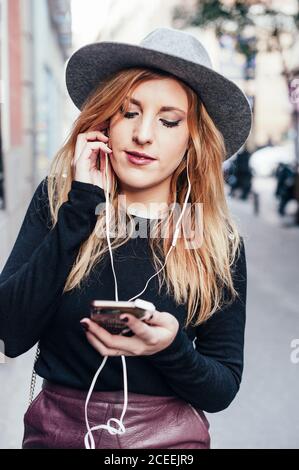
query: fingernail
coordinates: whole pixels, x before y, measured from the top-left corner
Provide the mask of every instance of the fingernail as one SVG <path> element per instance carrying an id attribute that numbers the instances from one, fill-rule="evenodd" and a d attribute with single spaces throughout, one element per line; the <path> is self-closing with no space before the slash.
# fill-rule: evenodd
<path id="1" fill-rule="evenodd" d="M 82 327 L 85 331 L 88 331 L 89 329 L 89 325 L 85 322 L 80 321 L 80 323 Z"/>
<path id="2" fill-rule="evenodd" d="M 153 312 L 152 311 L 148 311 L 148 309 L 145 313 L 145 319 L 148 320 L 152 319 L 153 315 Z"/>
<path id="3" fill-rule="evenodd" d="M 128 317 L 121 317 L 119 318 L 125 322 L 128 322 L 129 321 Z"/>

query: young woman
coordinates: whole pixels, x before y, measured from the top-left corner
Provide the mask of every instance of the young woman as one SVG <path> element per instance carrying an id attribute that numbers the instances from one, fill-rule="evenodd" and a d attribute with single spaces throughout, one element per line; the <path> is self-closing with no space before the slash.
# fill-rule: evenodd
<path id="1" fill-rule="evenodd" d="M 23 448 L 185 448 L 210 448 L 209 424 L 204 412 L 218 412 L 228 407 L 238 392 L 242 376 L 246 303 L 246 264 L 244 242 L 229 212 L 225 198 L 222 162 L 242 146 L 250 131 L 251 113 L 248 101 L 237 86 L 213 70 L 207 52 L 196 38 L 187 33 L 169 28 L 157 28 L 138 45 L 103 42 L 86 46 L 73 53 L 66 70 L 67 87 L 71 98 L 81 111 L 65 144 L 54 159 L 48 175 L 39 185 L 31 201 L 13 249 L 1 274 L 0 334 L 9 357 L 18 357 L 39 342 L 35 372 L 44 379 L 42 389 L 25 413 Z M 137 297 L 153 303 L 156 309 L 142 321 L 127 313 L 127 326 L 135 334 L 130 337 L 110 333 L 89 318 L 91 300 L 128 300 Z M 186 208 L 186 202 L 188 207 L 175 243 L 173 235 L 177 227 L 173 208 Z M 108 198 L 113 214 L 115 232 L 108 246 Z M 129 390 L 127 407 L 119 420 L 123 406 L 124 386 Z M 91 384 L 94 391 L 88 398 L 88 412 L 86 397 Z M 146 160 L 131 153 L 147 154 Z M 110 359 L 102 369 L 102 358 Z M 102 424 L 114 420 L 114 425 Z"/>

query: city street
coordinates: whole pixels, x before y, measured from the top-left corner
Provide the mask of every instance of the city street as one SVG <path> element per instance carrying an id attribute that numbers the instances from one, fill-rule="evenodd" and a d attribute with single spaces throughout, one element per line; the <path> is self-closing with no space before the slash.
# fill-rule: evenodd
<path id="1" fill-rule="evenodd" d="M 275 201 L 272 195 L 273 180 L 257 181 L 257 189 L 261 191 L 260 200 L 260 216 L 254 216 L 251 201 L 229 200 L 230 207 L 244 237 L 247 260 L 248 282 L 247 313 L 243 380 L 238 394 L 228 409 L 216 414 L 206 414 L 210 422 L 211 442 L 212 448 L 299 448 L 299 419 L 298 412 L 299 364 L 291 360 L 291 341 L 299 337 L 298 285 L 299 245 L 299 228 L 284 223 L 275 213 Z M 16 359 L 7 359 L 6 364 L 0 364 L 0 376 L 1 380 L 0 423 L 1 429 L 0 448 L 20 448 L 23 430 L 23 415 L 27 407 L 32 365 L 36 348 Z M 36 389 L 36 394 L 40 387 L 40 380 Z"/>
<path id="2" fill-rule="evenodd" d="M 282 219 L 275 214 L 275 200 L 272 195 L 274 184 L 272 179 L 255 181 L 255 187 L 260 193 L 260 217 L 254 216 L 251 203 L 238 200 L 230 200 L 231 209 L 245 238 L 245 246 L 247 258 L 248 284 L 247 299 L 247 323 L 246 327 L 243 380 L 238 394 L 229 408 L 218 414 L 207 414 L 211 426 L 212 448 L 299 448 L 298 392 L 299 388 L 299 363 L 295 364 L 291 362 L 291 341 L 299 337 L 299 292 L 298 288 L 299 244 L 299 227 L 294 227 L 289 224 L 290 218 Z"/>

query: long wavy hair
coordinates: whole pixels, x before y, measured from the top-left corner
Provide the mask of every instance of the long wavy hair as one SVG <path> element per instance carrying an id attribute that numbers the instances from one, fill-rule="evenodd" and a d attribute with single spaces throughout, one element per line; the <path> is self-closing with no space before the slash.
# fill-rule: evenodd
<path id="1" fill-rule="evenodd" d="M 177 305 L 184 304 L 187 311 L 185 327 L 189 325 L 196 326 L 202 324 L 226 303 L 232 302 L 239 293 L 235 290 L 231 268 L 239 251 L 241 240 L 237 227 L 230 215 L 225 196 L 222 164 L 225 153 L 224 140 L 197 94 L 186 84 L 172 75 L 159 69 L 136 67 L 121 70 L 101 83 L 86 101 L 73 125 L 63 146 L 57 153 L 50 166 L 47 186 L 52 229 L 57 222 L 59 208 L 67 200 L 74 174 L 72 163 L 78 134 L 83 133 L 109 122 L 112 116 L 120 110 L 127 111 L 126 96 L 130 96 L 136 87 L 145 81 L 170 77 L 175 78 L 186 92 L 188 99 L 188 115 L 189 143 L 187 151 L 189 175 L 191 184 L 191 190 L 188 201 L 192 205 L 189 214 L 193 228 L 196 221 L 196 214 L 192 207 L 199 203 L 202 210 L 202 219 L 204 223 L 201 243 L 194 249 L 185 249 L 185 234 L 178 238 L 176 245 L 167 258 L 167 265 L 157 276 L 159 280 L 159 294 L 163 285 L 167 287 L 167 295 L 172 295 Z M 101 211 L 97 216 L 96 224 L 88 239 L 81 244 L 76 260 L 69 274 L 64 287 L 64 292 L 81 287 L 83 280 L 87 278 L 94 266 L 101 261 L 108 251 L 107 239 L 103 236 L 99 237 L 99 233 L 105 233 L 105 211 Z M 169 201 L 182 207 L 188 190 L 187 169 L 187 158 L 183 158 L 180 164 L 172 175 Z M 172 237 L 159 236 L 159 228 L 162 221 L 156 219 L 152 228 L 154 235 L 149 238 L 153 265 L 157 271 L 161 268 L 172 241 Z M 117 177 L 113 171 L 110 195 L 111 206 L 114 210 L 115 224 L 121 223 L 118 219 L 118 186 Z M 132 231 L 125 237 L 121 229 L 111 241 L 111 248 L 114 249 L 129 241 Z M 174 227 L 174 213 L 170 212 L 169 216 L 164 221 L 172 234 Z M 129 213 L 125 215 L 130 224 L 132 219 Z M 229 298 L 223 295 L 225 291 L 230 294 Z"/>

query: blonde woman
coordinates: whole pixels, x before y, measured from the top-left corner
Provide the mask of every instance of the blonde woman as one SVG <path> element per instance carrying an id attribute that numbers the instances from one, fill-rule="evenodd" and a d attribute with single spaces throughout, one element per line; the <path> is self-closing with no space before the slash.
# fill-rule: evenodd
<path id="1" fill-rule="evenodd" d="M 226 409 L 237 394 L 242 379 L 247 278 L 244 240 L 230 214 L 226 203 L 222 170 L 223 161 L 239 150 L 248 137 L 251 124 L 251 111 L 245 95 L 235 84 L 213 70 L 207 51 L 193 35 L 170 28 L 158 28 L 145 37 L 139 45 L 110 42 L 94 43 L 77 50 L 69 60 L 66 71 L 66 81 L 70 97 L 81 112 L 74 123 L 68 139 L 53 160 L 49 173 L 36 189 L 13 249 L 1 274 L 0 292 L 1 296 L 0 336 L 5 342 L 7 356 L 15 358 L 39 342 L 34 372 L 44 379 L 42 389 L 25 413 L 23 448 L 207 448 L 211 446 L 208 420 L 204 412 L 214 413 Z M 137 297 L 154 304 L 155 308 L 143 321 L 129 314 L 125 315 L 131 336 L 112 334 L 89 317 L 91 300 L 130 300 Z M 183 207 L 179 237 L 175 218 Z M 123 409 L 124 394 L 127 390 L 127 400 Z M 103 358 L 109 359 L 102 369 Z"/>

